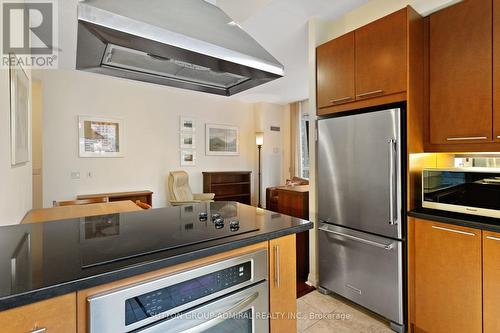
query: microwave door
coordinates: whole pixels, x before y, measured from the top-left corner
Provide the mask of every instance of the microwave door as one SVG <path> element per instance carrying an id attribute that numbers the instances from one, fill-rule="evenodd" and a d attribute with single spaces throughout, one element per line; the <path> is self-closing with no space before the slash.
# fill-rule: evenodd
<path id="1" fill-rule="evenodd" d="M 318 120 L 318 210 L 320 220 L 325 222 L 393 238 L 401 238 L 401 180 L 400 109 L 389 110 Z"/>

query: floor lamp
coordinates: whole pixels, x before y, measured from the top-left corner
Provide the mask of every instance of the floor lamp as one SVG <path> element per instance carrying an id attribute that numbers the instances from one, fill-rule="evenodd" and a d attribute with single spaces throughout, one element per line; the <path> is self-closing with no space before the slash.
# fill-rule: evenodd
<path id="1" fill-rule="evenodd" d="M 264 133 L 262 132 L 256 132 L 256 143 L 258 150 L 258 207 L 260 208 L 262 207 L 261 200 L 261 188 L 262 184 L 261 169 L 261 151 L 263 143 L 264 137 Z"/>

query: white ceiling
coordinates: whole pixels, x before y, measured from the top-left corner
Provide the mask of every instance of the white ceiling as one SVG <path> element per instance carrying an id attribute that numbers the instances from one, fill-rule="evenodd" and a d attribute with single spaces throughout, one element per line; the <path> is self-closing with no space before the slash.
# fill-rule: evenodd
<path id="1" fill-rule="evenodd" d="M 308 98 L 308 92 L 307 21 L 312 17 L 328 20 L 333 20 L 368 1 L 366 0 L 232 0 L 216 0 L 216 4 L 222 9 L 279 61 L 285 66 L 285 77 L 279 79 L 230 97 L 250 102 L 258 102 L 262 101 L 274 103 L 287 103 Z"/>
<path id="2" fill-rule="evenodd" d="M 269 52 L 285 66 L 285 77 L 276 80 L 230 97 L 236 99 L 251 102 L 266 102 L 283 104 L 308 98 L 308 61 L 307 54 L 308 40 L 307 22 L 312 17 L 332 21 L 360 6 L 371 1 L 367 0 L 205 0 L 217 5 L 239 24 Z M 77 24 L 76 19 L 76 8 L 79 0 L 58 0 L 59 12 L 59 68 L 75 69 Z M 428 13 L 434 8 L 442 7 L 458 0 L 411 0 L 411 4 L 421 13 Z M 394 3 L 401 1 L 403 7 L 409 1 L 397 0 L 381 0 Z"/>

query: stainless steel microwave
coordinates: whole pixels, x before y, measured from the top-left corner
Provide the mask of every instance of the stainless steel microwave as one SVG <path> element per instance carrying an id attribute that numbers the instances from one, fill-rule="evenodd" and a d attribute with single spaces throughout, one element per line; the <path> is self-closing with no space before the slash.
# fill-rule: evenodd
<path id="1" fill-rule="evenodd" d="M 424 169 L 422 173 L 422 207 L 429 208 L 476 215 L 500 218 L 500 169 L 496 168 L 454 168 L 444 169 L 434 168 Z"/>

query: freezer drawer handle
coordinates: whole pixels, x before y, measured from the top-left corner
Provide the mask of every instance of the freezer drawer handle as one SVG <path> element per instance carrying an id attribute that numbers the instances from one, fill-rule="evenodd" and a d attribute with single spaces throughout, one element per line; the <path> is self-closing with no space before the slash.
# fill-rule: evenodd
<path id="1" fill-rule="evenodd" d="M 389 216 L 389 225 L 395 225 L 396 223 L 397 217 L 394 216 L 394 209 L 397 204 L 395 202 L 395 195 L 394 195 L 396 183 L 395 180 L 395 161 L 396 139 L 389 139 L 388 144 L 389 142 L 389 207 L 390 211 Z"/>
<path id="2" fill-rule="evenodd" d="M 387 250 L 391 250 L 393 248 L 393 244 L 384 244 L 369 240 L 364 239 L 359 237 L 350 235 L 335 231 L 329 230 L 329 229 L 325 227 L 321 227 L 317 229 L 325 232 L 330 233 L 350 239 L 362 243 L 380 248 Z"/>

